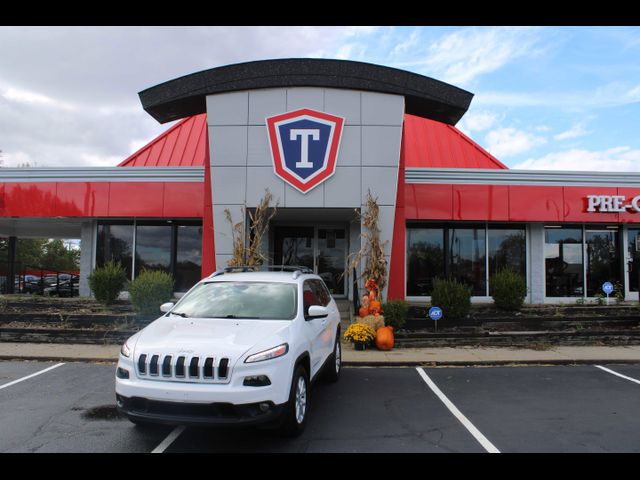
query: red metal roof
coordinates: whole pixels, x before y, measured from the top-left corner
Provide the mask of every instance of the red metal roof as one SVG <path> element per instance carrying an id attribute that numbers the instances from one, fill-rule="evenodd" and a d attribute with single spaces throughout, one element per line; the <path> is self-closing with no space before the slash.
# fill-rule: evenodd
<path id="1" fill-rule="evenodd" d="M 403 132 L 403 143 L 405 163 L 405 168 L 471 168 L 494 169 L 508 169 L 506 166 L 455 127 L 421 117 L 405 114 Z"/>
<path id="2" fill-rule="evenodd" d="M 403 134 L 403 144 L 405 159 L 405 168 L 472 168 L 507 169 L 506 166 L 455 127 L 428 119 L 411 115 L 405 114 Z M 120 167 L 189 166 L 205 166 L 207 129 L 206 114 L 199 114 L 182 120 L 119 164 Z"/>
<path id="3" fill-rule="evenodd" d="M 145 167 L 180 166 L 204 166 L 206 155 L 206 141 L 207 129 L 206 114 L 193 115 L 178 122 L 169 129 L 123 161 L 117 166 L 124 167 Z"/>

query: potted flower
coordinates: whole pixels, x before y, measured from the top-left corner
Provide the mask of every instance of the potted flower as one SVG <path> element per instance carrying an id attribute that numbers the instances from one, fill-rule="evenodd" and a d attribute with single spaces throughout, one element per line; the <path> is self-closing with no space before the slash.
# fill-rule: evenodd
<path id="1" fill-rule="evenodd" d="M 376 335 L 375 331 L 370 326 L 359 323 L 354 323 L 348 327 L 344 334 L 344 339 L 353 342 L 355 350 L 365 350 L 367 345 L 375 339 Z"/>

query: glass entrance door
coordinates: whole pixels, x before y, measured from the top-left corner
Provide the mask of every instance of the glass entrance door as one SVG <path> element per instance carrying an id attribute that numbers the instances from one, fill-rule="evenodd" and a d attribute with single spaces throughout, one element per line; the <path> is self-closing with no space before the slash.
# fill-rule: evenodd
<path id="1" fill-rule="evenodd" d="M 347 244 L 346 228 L 340 227 L 276 226 L 274 233 L 274 265 L 291 265 L 306 266 L 322 277 L 332 294 L 336 296 L 345 296 L 345 278 L 343 274 L 346 268 Z"/>

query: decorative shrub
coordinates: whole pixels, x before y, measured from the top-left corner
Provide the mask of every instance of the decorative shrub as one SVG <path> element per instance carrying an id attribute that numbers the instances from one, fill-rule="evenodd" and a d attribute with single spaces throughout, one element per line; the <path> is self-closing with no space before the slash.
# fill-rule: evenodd
<path id="1" fill-rule="evenodd" d="M 432 297 L 431 304 L 442 309 L 444 318 L 453 320 L 465 318 L 469 314 L 471 306 L 471 289 L 468 285 L 458 282 L 453 279 L 435 279 L 433 283 Z"/>
<path id="2" fill-rule="evenodd" d="M 492 296 L 496 307 L 502 310 L 513 311 L 519 311 L 522 307 L 527 291 L 525 278 L 523 276 L 509 268 L 505 268 L 491 277 L 490 281 Z"/>
<path id="3" fill-rule="evenodd" d="M 408 316 L 409 304 L 403 300 L 390 300 L 382 305 L 382 313 L 384 317 L 385 324 L 388 326 L 392 326 L 396 329 L 402 328 L 405 324 Z"/>
<path id="4" fill-rule="evenodd" d="M 129 284 L 129 290 L 130 298 L 135 310 L 142 314 L 158 314 L 160 305 L 171 300 L 173 294 L 174 280 L 171 275 L 162 271 L 144 270 Z"/>
<path id="5" fill-rule="evenodd" d="M 97 301 L 105 305 L 111 304 L 117 299 L 119 294 L 123 289 L 127 281 L 127 277 L 126 272 L 122 265 L 112 260 L 108 262 L 103 266 L 97 268 L 89 275 L 88 279 L 90 290 Z"/>

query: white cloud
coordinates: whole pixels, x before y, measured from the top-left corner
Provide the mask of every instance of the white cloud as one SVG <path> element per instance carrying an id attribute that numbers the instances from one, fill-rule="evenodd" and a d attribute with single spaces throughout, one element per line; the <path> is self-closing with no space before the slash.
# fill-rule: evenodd
<path id="1" fill-rule="evenodd" d="M 590 90 L 573 91 L 520 92 L 490 91 L 480 92 L 474 96 L 474 106 L 507 107 L 547 107 L 552 104 L 555 108 L 572 108 L 577 109 L 614 107 L 633 103 L 640 102 L 640 85 L 632 85 L 627 82 L 614 81 Z"/>
<path id="2" fill-rule="evenodd" d="M 486 137 L 487 149 L 490 153 L 500 159 L 501 158 L 523 153 L 535 147 L 546 143 L 546 139 L 542 137 L 511 127 L 501 128 L 489 132 Z"/>
<path id="3" fill-rule="evenodd" d="M 640 149 L 633 149 L 627 146 L 623 146 L 597 151 L 582 149 L 573 149 L 551 153 L 539 158 L 532 158 L 513 166 L 512 169 L 558 170 L 594 171 L 615 172 L 640 172 Z"/>
<path id="4" fill-rule="evenodd" d="M 570 129 L 562 132 L 558 134 L 554 135 L 554 139 L 561 141 L 564 140 L 576 138 L 580 137 L 585 136 L 591 133 L 591 131 L 588 131 L 585 127 L 584 122 L 579 122 L 571 127 Z"/>
<path id="5" fill-rule="evenodd" d="M 487 111 L 480 111 L 476 112 L 468 112 L 463 118 L 458 126 L 461 130 L 471 132 L 477 132 L 486 130 L 494 126 L 499 117 L 497 114 Z"/>
<path id="6" fill-rule="evenodd" d="M 349 27 L 288 27 L 276 26 L 254 27 L 4 27 L 0 28 L 0 145 L 6 166 L 28 163 L 40 166 L 73 166 L 116 165 L 145 143 L 167 129 L 169 125 L 160 125 L 142 109 L 137 92 L 168 80 L 205 69 L 236 63 L 270 58 L 323 57 L 364 58 L 370 37 L 378 32 L 380 27 L 359 26 Z"/>
<path id="7" fill-rule="evenodd" d="M 516 59 L 525 56 L 531 56 L 534 52 L 534 47 L 538 40 L 538 29 L 529 27 L 496 27 L 492 28 L 466 28 L 456 31 L 445 36 L 430 46 L 428 56 L 422 63 L 424 67 L 434 74 L 438 78 L 456 85 L 465 85 L 477 77 L 497 70 Z"/>

